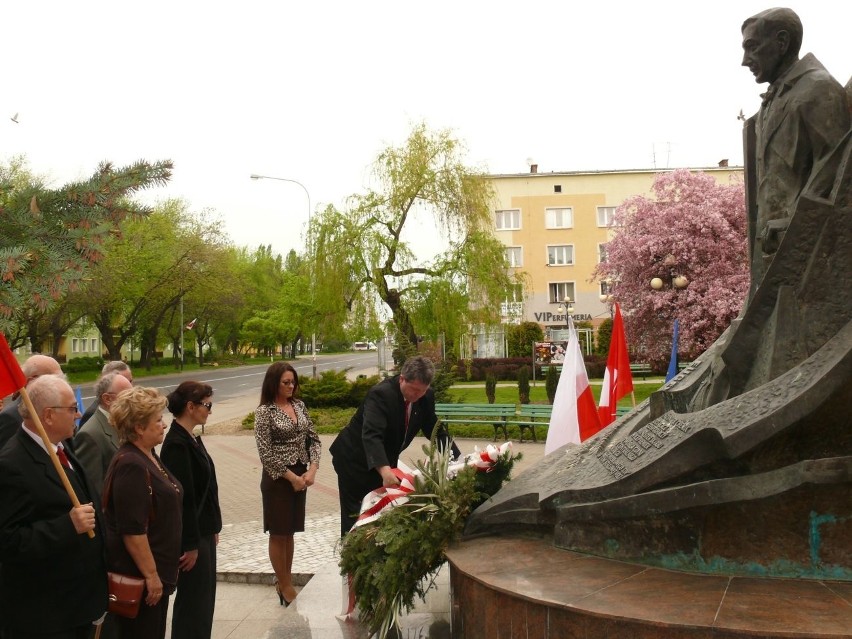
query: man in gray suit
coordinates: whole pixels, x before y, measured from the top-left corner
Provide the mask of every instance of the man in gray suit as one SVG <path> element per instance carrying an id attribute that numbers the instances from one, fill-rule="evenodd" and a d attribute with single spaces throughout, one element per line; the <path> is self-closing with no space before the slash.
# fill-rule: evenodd
<path id="1" fill-rule="evenodd" d="M 100 503 L 105 475 L 112 459 L 119 446 L 118 433 L 109 422 L 109 409 L 119 392 L 132 387 L 131 383 L 123 374 L 114 372 L 101 377 L 94 388 L 98 405 L 92 417 L 74 436 L 74 446 L 76 454 L 89 480 L 91 489 Z"/>
<path id="2" fill-rule="evenodd" d="M 103 367 L 101 373 L 101 377 L 105 376 L 110 373 L 118 373 L 127 378 L 129 382 L 133 383 L 133 376 L 130 367 L 124 362 L 120 360 L 106 362 Z M 95 400 L 88 406 L 79 422 L 79 427 L 82 427 L 95 413 L 99 405 L 99 401 L 96 395 Z"/>

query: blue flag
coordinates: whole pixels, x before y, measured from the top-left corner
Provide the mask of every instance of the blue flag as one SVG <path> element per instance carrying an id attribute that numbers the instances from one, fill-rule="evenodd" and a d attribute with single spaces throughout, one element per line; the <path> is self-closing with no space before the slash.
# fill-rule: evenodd
<path id="1" fill-rule="evenodd" d="M 674 320 L 673 338 L 670 361 L 665 381 L 668 382 L 678 374 L 678 350 L 679 328 L 679 319 Z"/>
<path id="2" fill-rule="evenodd" d="M 76 399 L 78 410 L 81 415 L 85 412 L 85 408 L 83 404 L 82 391 L 80 386 L 78 386 L 75 391 Z M 77 419 L 75 421 L 75 426 L 79 429 L 80 421 L 81 420 Z"/>

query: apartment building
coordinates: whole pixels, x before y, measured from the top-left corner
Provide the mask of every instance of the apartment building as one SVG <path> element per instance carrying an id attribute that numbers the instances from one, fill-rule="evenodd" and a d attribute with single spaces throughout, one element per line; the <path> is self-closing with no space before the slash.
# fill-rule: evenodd
<path id="1" fill-rule="evenodd" d="M 606 244 L 613 232 L 612 222 L 616 208 L 632 195 L 650 195 L 653 182 L 658 173 L 675 169 L 651 169 L 539 173 L 533 164 L 529 173 L 488 175 L 496 194 L 494 217 L 494 234 L 505 246 L 510 267 L 526 274 L 529 287 L 516 299 L 506 301 L 501 309 L 504 323 L 531 321 L 538 323 L 548 332 L 566 327 L 568 313 L 577 321 L 590 321 L 596 326 L 605 318 L 610 317 L 610 309 L 606 299 L 606 283 L 592 280 L 595 266 L 606 257 Z M 742 177 L 743 167 L 717 167 L 689 169 L 708 173 L 721 183 L 728 183 L 732 176 Z"/>

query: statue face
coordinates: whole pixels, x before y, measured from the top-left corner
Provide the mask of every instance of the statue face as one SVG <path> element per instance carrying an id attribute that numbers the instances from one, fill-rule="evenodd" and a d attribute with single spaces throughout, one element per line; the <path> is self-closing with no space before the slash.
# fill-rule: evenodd
<path id="1" fill-rule="evenodd" d="M 748 24 L 743 31 L 743 41 L 742 45 L 744 52 L 742 66 L 748 67 L 755 77 L 757 83 L 772 82 L 780 75 L 782 59 L 787 47 L 787 34 L 784 30 L 774 34 L 766 33 L 766 30 L 761 28 L 760 21 Z"/>

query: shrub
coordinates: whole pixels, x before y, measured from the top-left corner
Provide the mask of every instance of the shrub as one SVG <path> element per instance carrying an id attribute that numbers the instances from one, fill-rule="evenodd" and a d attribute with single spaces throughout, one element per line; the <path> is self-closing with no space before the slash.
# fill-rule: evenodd
<path id="1" fill-rule="evenodd" d="M 350 393 L 351 385 L 346 376 L 346 371 L 329 370 L 321 373 L 319 379 L 308 379 L 300 380 L 300 396 L 308 407 L 346 406 L 350 403 Z"/>
<path id="2" fill-rule="evenodd" d="M 522 366 L 518 371 L 518 381 L 519 403 L 524 404 L 530 404 L 530 386 L 529 382 L 530 374 L 530 370 L 528 366 Z"/>
<path id="3" fill-rule="evenodd" d="M 102 357 L 90 356 L 82 356 L 69 359 L 62 367 L 65 373 L 75 373 L 87 371 L 100 371 L 104 365 L 104 361 Z"/>
<path id="4" fill-rule="evenodd" d="M 453 401 L 450 392 L 450 387 L 457 381 L 457 377 L 452 371 L 451 367 L 447 365 L 441 367 L 436 367 L 436 372 L 431 386 L 434 391 L 436 403 L 449 403 Z"/>
<path id="5" fill-rule="evenodd" d="M 496 379 L 493 374 L 494 373 L 489 372 L 486 376 L 485 385 L 485 390 L 489 405 L 495 402 L 496 387 L 497 383 Z"/>
<path id="6" fill-rule="evenodd" d="M 375 375 L 368 377 L 360 377 L 353 382 L 352 382 L 349 394 L 348 406 L 355 407 L 359 406 L 363 401 L 370 388 L 381 381 L 380 375 Z"/>
<path id="7" fill-rule="evenodd" d="M 557 389 L 559 378 L 559 374 L 556 366 L 549 366 L 545 378 L 545 383 L 546 393 L 550 404 L 553 404 Z"/>

